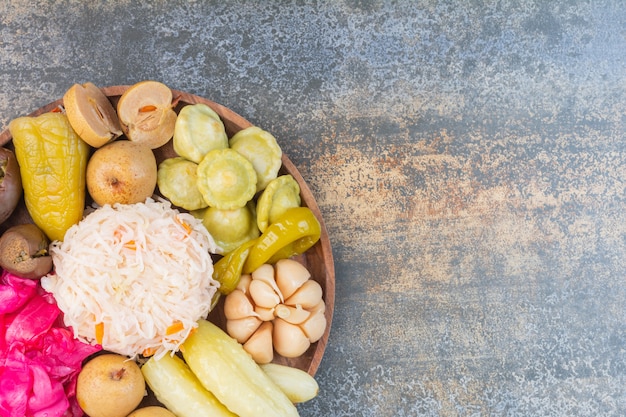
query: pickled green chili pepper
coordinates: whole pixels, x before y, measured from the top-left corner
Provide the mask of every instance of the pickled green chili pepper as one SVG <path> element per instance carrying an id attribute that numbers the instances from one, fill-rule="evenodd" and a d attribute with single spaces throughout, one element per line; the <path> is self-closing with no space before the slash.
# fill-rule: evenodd
<path id="1" fill-rule="evenodd" d="M 241 272 L 247 274 L 252 272 L 265 263 L 274 263 L 279 260 L 302 254 L 311 247 L 319 240 L 321 233 L 321 225 L 311 210 L 306 207 L 295 207 L 289 209 L 265 230 L 252 247 Z"/>
<path id="2" fill-rule="evenodd" d="M 253 239 L 243 244 L 236 249 L 227 254 L 217 262 L 214 264 L 213 278 L 220 283 L 219 289 L 219 293 L 226 295 L 233 291 L 237 287 L 242 270 L 250 252 L 251 247 L 256 243 L 257 239 Z"/>

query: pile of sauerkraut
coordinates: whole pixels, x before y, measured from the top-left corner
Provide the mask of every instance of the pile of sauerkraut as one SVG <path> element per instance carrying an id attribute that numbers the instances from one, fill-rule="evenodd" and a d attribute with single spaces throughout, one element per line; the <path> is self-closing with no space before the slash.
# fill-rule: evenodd
<path id="1" fill-rule="evenodd" d="M 168 352 L 175 352 L 196 326 L 198 319 L 208 316 L 218 284 L 212 277 L 213 265 L 211 256 L 218 248 L 202 223 L 191 215 L 172 208 L 169 202 L 149 199 L 144 203 L 98 207 L 79 223 L 68 230 L 63 242 L 54 242 L 49 249 L 54 263 L 54 272 L 40 279 L 42 287 L 53 294 L 64 316 L 64 324 L 74 331 L 75 337 L 88 343 L 101 345 L 103 349 L 132 357 L 140 355 L 161 357 Z"/>

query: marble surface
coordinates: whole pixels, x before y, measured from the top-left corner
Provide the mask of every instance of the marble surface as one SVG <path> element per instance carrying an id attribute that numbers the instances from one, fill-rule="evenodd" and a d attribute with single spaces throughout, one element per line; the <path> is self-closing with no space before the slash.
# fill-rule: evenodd
<path id="1" fill-rule="evenodd" d="M 22 1 L 0 3 L 0 126 L 59 97 L 76 81 L 115 86 L 151 78 L 221 103 L 274 134 L 318 199 L 332 241 L 337 273 L 335 314 L 326 354 L 318 371 L 319 397 L 299 407 L 302 416 L 618 416 L 626 415 L 626 221 L 626 151 L 624 128 L 626 109 L 626 9 L 621 1 L 474 1 L 468 2 L 353 0 L 335 1 Z"/>

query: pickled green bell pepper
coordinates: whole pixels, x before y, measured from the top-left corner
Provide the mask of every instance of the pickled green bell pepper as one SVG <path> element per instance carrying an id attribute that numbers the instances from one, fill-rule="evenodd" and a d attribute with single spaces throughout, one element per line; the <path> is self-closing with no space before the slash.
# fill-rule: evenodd
<path id="1" fill-rule="evenodd" d="M 75 133 L 64 113 L 50 112 L 34 117 L 20 117 L 11 121 L 9 125 L 21 174 L 25 203 L 34 223 L 45 233 L 50 240 L 63 240 L 66 230 L 82 219 L 85 203 L 85 175 L 89 152 L 89 146 Z"/>

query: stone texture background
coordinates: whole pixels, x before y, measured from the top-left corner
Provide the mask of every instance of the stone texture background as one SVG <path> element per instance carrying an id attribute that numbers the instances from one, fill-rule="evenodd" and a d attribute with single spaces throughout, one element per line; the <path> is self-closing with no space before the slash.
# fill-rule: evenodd
<path id="1" fill-rule="evenodd" d="M 354 0 L 332 1 L 15 1 L 0 4 L 0 126 L 61 96 L 72 83 L 90 81 L 102 86 L 154 79 L 225 105 L 274 134 L 317 196 L 333 245 L 337 271 L 335 316 L 326 354 L 318 373 L 319 397 L 300 407 L 301 416 L 618 416 L 626 415 L 626 221 L 626 151 L 624 129 L 626 110 L 626 9 L 621 1 L 473 1 L 467 2 Z"/>

